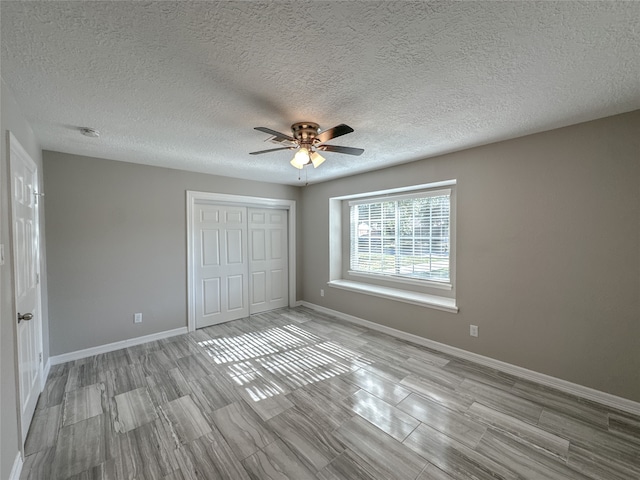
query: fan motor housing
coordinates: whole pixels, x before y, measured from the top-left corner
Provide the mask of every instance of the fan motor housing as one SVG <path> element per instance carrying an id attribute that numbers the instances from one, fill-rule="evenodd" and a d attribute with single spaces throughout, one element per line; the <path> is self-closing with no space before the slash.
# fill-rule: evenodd
<path id="1" fill-rule="evenodd" d="M 309 144 L 313 142 L 319 131 L 319 126 L 317 123 L 309 122 L 298 122 L 291 126 L 293 137 L 301 143 L 304 144 Z"/>

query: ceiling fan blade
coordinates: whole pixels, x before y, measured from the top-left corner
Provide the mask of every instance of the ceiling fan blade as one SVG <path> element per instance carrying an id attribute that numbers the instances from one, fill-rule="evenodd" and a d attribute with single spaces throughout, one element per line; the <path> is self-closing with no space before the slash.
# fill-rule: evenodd
<path id="1" fill-rule="evenodd" d="M 281 147 L 279 148 L 269 149 L 260 151 L 252 152 L 250 152 L 250 155 L 255 155 L 267 153 L 276 151 L 285 150 L 292 150 L 298 147 Z"/>
<path id="2" fill-rule="evenodd" d="M 291 141 L 295 141 L 295 140 L 292 136 L 278 132 L 274 130 L 264 127 L 254 127 L 254 129 L 263 132 L 277 137 L 286 139 Z"/>
<path id="3" fill-rule="evenodd" d="M 360 156 L 364 151 L 364 149 L 358 148 L 330 145 L 321 145 L 315 148 L 319 150 L 332 152 L 346 154 Z"/>
<path id="4" fill-rule="evenodd" d="M 334 138 L 353 132 L 353 128 L 352 128 L 345 124 L 341 124 L 329 129 L 324 131 L 318 134 L 315 138 L 321 143 L 323 143 Z"/>

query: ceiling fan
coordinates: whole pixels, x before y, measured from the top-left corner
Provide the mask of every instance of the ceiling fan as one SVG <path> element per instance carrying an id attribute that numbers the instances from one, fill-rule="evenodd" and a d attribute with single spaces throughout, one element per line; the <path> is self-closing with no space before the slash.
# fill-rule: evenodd
<path id="1" fill-rule="evenodd" d="M 311 164 L 316 168 L 326 160 L 317 151 L 325 151 L 359 156 L 364 152 L 364 149 L 332 145 L 326 145 L 325 142 L 337 137 L 353 132 L 354 130 L 347 125 L 343 124 L 338 125 L 332 128 L 321 132 L 318 124 L 311 122 L 298 122 L 291 125 L 292 135 L 284 134 L 265 127 L 255 127 L 256 130 L 275 136 L 273 141 L 279 143 L 288 145 L 283 147 L 253 152 L 249 154 L 255 155 L 284 150 L 298 150 L 290 163 L 296 168 L 301 169 L 305 166 Z"/>

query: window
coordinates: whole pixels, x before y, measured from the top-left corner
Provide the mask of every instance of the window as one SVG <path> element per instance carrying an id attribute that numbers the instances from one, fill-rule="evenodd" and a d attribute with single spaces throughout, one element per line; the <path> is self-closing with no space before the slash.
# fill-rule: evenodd
<path id="1" fill-rule="evenodd" d="M 457 313 L 455 278 L 455 230 L 456 180 L 447 180 L 433 183 L 329 198 L 329 286 L 341 289 L 437 309 Z"/>
<path id="2" fill-rule="evenodd" d="M 450 283 L 450 190 L 438 190 L 407 196 L 349 201 L 350 213 L 350 272 Z"/>

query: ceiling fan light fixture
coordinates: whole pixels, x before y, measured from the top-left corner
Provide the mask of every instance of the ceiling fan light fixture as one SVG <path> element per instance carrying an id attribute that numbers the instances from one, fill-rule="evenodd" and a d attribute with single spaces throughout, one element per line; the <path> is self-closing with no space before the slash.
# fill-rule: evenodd
<path id="1" fill-rule="evenodd" d="M 310 159 L 314 167 L 315 168 L 319 167 L 325 160 L 326 159 L 319 154 L 319 153 L 314 151 L 310 156 Z"/>
<path id="2" fill-rule="evenodd" d="M 301 147 L 290 162 L 295 168 L 302 169 L 306 165 L 310 163 L 310 156 L 309 151 L 306 147 Z"/>

